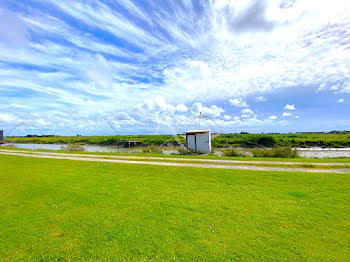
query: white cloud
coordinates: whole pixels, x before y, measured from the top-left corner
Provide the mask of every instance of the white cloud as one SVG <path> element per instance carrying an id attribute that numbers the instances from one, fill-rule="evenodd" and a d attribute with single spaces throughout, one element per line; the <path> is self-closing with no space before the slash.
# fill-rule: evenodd
<path id="1" fill-rule="evenodd" d="M 172 105 L 167 103 L 163 97 L 158 96 L 152 99 L 147 99 L 142 103 L 137 105 L 140 114 L 162 114 L 173 115 L 175 112 L 175 107 Z"/>
<path id="2" fill-rule="evenodd" d="M 345 102 L 344 101 L 344 99 L 340 99 L 336 102 L 341 103 Z"/>
<path id="3" fill-rule="evenodd" d="M 224 119 L 226 120 L 230 120 L 232 117 L 228 115 L 224 115 Z"/>
<path id="4" fill-rule="evenodd" d="M 199 102 L 197 102 L 193 104 L 191 108 L 191 112 L 196 115 L 200 115 L 198 114 L 202 113 L 202 115 L 214 118 L 219 117 L 224 111 L 224 110 L 216 105 L 209 106 L 211 107 L 209 108 L 204 106 Z"/>
<path id="5" fill-rule="evenodd" d="M 245 99 L 241 98 L 236 99 L 238 98 L 234 99 L 229 99 L 229 103 L 234 106 L 237 107 L 248 107 L 248 104 L 243 100 Z"/>
<path id="6" fill-rule="evenodd" d="M 246 109 L 242 109 L 241 112 L 242 113 L 241 117 L 244 118 L 256 118 L 256 114 L 250 109 L 248 108 L 244 108 Z"/>
<path id="7" fill-rule="evenodd" d="M 182 104 L 178 104 L 177 106 L 176 104 L 176 111 L 181 112 L 187 112 L 188 111 L 188 107 L 186 105 Z"/>
<path id="8" fill-rule="evenodd" d="M 283 112 L 282 115 L 283 117 L 292 116 L 292 114 L 288 112 Z"/>
<path id="9" fill-rule="evenodd" d="M 268 100 L 266 98 L 262 96 L 258 96 L 257 98 L 256 96 L 256 101 L 262 102 L 266 102 Z"/>
<path id="10" fill-rule="evenodd" d="M 5 122 L 9 122 L 14 121 L 15 117 L 12 115 L 8 114 L 4 114 L 0 113 L 0 120 L 4 121 Z"/>
<path id="11" fill-rule="evenodd" d="M 339 86 L 341 85 L 337 84 L 332 86 L 331 85 L 330 90 L 335 91 L 339 89 L 341 87 Z"/>
<path id="12" fill-rule="evenodd" d="M 284 109 L 289 110 L 295 110 L 296 109 L 293 103 L 293 105 L 286 104 L 284 108 Z"/>
<path id="13" fill-rule="evenodd" d="M 244 109 L 243 110 L 242 108 L 241 113 L 245 114 L 254 115 L 254 113 L 251 109 L 247 108 Z"/>
<path id="14" fill-rule="evenodd" d="M 277 119 L 277 116 L 273 115 L 272 115 L 267 119 L 273 120 Z"/>

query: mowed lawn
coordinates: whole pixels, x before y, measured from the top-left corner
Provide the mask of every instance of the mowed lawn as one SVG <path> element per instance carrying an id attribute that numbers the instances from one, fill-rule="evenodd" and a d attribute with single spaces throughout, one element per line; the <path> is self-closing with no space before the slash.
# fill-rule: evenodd
<path id="1" fill-rule="evenodd" d="M 350 261 L 350 174 L 325 174 L 223 170 L 198 168 L 168 167 L 71 161 L 67 160 L 41 159 L 0 155 L 0 260 L 32 260 L 36 261 L 61 260 L 109 260 L 113 261 L 126 260 L 173 260 L 216 261 L 239 260 L 251 261 L 294 260 Z"/>

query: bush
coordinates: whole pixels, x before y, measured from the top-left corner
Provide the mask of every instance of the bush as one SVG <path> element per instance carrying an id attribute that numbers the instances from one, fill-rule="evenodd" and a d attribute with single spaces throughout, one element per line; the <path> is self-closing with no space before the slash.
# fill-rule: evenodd
<path id="1" fill-rule="evenodd" d="M 192 155 L 193 153 L 193 151 L 185 147 L 182 147 L 178 149 L 178 154 L 181 155 Z"/>
<path id="2" fill-rule="evenodd" d="M 85 150 L 86 149 L 82 146 L 78 144 L 66 144 L 68 145 L 61 146 L 61 150 L 66 151 L 75 151 L 84 152 Z"/>
<path id="3" fill-rule="evenodd" d="M 142 149 L 142 152 L 145 153 L 150 153 L 148 154 L 155 153 L 162 154 L 162 152 L 161 148 L 155 145 L 151 145 L 147 147 Z"/>
<path id="4" fill-rule="evenodd" d="M 276 139 L 275 138 L 271 136 L 261 135 L 252 135 L 244 138 L 242 137 L 243 138 L 241 142 L 243 146 L 250 147 L 262 146 L 265 147 L 274 147 L 277 143 Z"/>
<path id="5" fill-rule="evenodd" d="M 276 143 L 276 139 L 274 137 L 270 136 L 263 136 L 257 139 L 257 144 L 267 147 L 273 147 Z"/>
<path id="6" fill-rule="evenodd" d="M 230 157 L 234 157 L 245 156 L 243 155 L 235 150 L 236 149 L 231 148 L 227 148 L 229 149 L 226 149 L 222 151 L 224 153 L 221 155 L 225 156 Z"/>
<path id="7" fill-rule="evenodd" d="M 297 150 L 292 148 L 292 146 L 288 146 L 284 147 L 276 147 L 272 149 L 253 149 L 252 154 L 253 152 L 253 157 L 270 157 L 289 158 L 294 158 L 298 156 Z"/>

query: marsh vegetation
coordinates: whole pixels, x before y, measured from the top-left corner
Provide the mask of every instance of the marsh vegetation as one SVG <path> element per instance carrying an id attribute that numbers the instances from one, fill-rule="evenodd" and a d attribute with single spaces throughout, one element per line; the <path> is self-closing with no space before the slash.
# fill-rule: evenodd
<path id="1" fill-rule="evenodd" d="M 272 148 L 278 146 L 307 147 L 331 147 L 335 148 L 350 147 L 350 134 L 221 134 L 212 139 L 212 145 L 215 147 L 229 148 L 227 147 L 238 147 L 249 148 L 260 147 L 262 148 L 267 147 Z M 169 135 L 140 135 L 138 136 L 87 136 L 39 137 L 9 137 L 5 138 L 5 142 L 18 143 L 32 143 L 55 144 L 84 144 L 107 145 L 114 145 L 118 144 L 118 141 L 131 140 L 135 140 L 140 141 L 140 145 L 144 146 L 153 145 L 157 146 L 170 144 L 176 146 L 186 143 L 185 138 L 179 135 L 175 136 Z"/>

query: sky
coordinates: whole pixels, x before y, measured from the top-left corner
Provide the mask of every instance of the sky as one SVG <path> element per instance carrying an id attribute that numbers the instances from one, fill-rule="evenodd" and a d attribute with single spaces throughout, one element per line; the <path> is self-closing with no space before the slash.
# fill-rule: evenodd
<path id="1" fill-rule="evenodd" d="M 350 6 L 348 0 L 146 0 L 0 0 L 0 129 L 4 129 L 6 135 L 47 134 L 70 135 L 157 134 L 182 133 L 188 129 L 205 128 L 224 133 L 247 132 L 251 133 L 350 130 Z"/>

